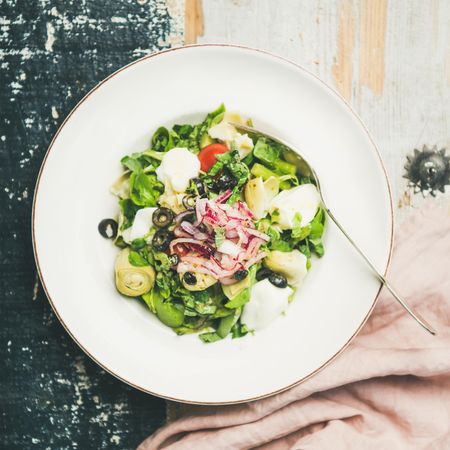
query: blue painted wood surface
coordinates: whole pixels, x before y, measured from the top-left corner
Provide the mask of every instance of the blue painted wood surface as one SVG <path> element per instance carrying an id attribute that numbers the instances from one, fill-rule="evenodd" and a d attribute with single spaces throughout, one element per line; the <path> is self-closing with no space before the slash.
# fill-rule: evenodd
<path id="1" fill-rule="evenodd" d="M 181 36 L 164 0 L 1 0 L 0 5 L 0 340 L 0 448 L 5 449 L 132 449 L 145 437 L 162 424 L 165 418 L 165 405 L 163 401 L 132 389 L 103 371 L 82 352 L 66 333 L 56 318 L 38 282 L 32 251 L 30 227 L 32 196 L 37 173 L 50 140 L 64 118 L 86 92 L 113 71 L 139 57 L 170 45 Z"/>

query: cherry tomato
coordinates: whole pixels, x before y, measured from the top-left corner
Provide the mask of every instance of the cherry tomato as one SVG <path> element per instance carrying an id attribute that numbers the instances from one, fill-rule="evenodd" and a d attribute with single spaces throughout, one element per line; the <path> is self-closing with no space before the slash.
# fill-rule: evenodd
<path id="1" fill-rule="evenodd" d="M 201 170 L 205 172 L 209 171 L 216 162 L 217 162 L 216 155 L 228 152 L 230 150 L 226 146 L 222 144 L 215 143 L 207 146 L 203 148 L 200 152 L 198 156 L 201 166 Z"/>

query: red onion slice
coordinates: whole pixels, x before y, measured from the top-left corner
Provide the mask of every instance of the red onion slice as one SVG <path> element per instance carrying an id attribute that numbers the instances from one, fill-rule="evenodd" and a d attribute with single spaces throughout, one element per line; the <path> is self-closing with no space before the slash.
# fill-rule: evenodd
<path id="1" fill-rule="evenodd" d="M 216 198 L 215 201 L 217 203 L 223 203 L 231 196 L 232 192 L 229 188 L 228 190 L 227 190 Z"/>

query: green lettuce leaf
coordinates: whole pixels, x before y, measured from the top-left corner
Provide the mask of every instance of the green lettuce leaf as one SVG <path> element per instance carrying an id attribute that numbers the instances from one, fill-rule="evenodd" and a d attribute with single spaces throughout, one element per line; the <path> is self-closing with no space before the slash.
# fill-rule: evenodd
<path id="1" fill-rule="evenodd" d="M 152 137 L 151 142 L 151 146 L 152 150 L 159 152 L 166 152 L 171 149 L 175 147 L 172 139 L 171 134 L 168 129 L 164 127 L 159 127 L 155 132 Z"/>
<path id="2" fill-rule="evenodd" d="M 239 320 L 232 328 L 231 330 L 231 334 L 233 339 L 242 337 L 246 335 L 249 331 L 246 325 L 245 324 L 241 324 Z"/>
<path id="3" fill-rule="evenodd" d="M 149 263 L 145 257 L 144 257 L 139 253 L 135 251 L 130 251 L 128 258 L 131 265 L 139 267 L 143 266 L 147 266 L 150 264 Z"/>
<path id="4" fill-rule="evenodd" d="M 218 341 L 222 339 L 221 335 L 220 337 L 216 332 L 209 332 L 207 333 L 203 333 L 199 335 L 199 338 L 205 343 L 212 343 Z"/>
<path id="5" fill-rule="evenodd" d="M 231 300 L 226 303 L 225 302 L 225 307 L 232 309 L 239 308 L 245 305 L 250 299 L 250 288 L 247 288 L 243 290 L 236 296 Z"/>
<path id="6" fill-rule="evenodd" d="M 144 207 L 153 207 L 157 205 L 157 201 L 164 190 L 164 185 L 159 181 L 157 179 L 156 175 L 152 174 L 149 175 L 142 172 L 133 172 L 130 177 L 130 198 L 136 205 Z"/>
<path id="7" fill-rule="evenodd" d="M 253 150 L 253 155 L 262 162 L 272 167 L 277 159 L 280 157 L 280 151 L 279 147 L 271 145 L 263 138 L 259 138 L 256 143 Z"/>

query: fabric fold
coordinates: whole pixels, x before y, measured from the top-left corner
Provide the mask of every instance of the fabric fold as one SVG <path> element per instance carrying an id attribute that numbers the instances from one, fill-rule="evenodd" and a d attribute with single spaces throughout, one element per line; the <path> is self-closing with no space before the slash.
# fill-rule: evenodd
<path id="1" fill-rule="evenodd" d="M 411 215 L 396 233 L 396 240 L 389 278 L 402 296 L 438 330 L 436 337 L 428 335 L 405 313 L 385 289 L 381 291 L 377 305 L 367 323 L 345 351 L 315 376 L 283 393 L 247 404 L 227 406 L 191 406 L 184 416 L 162 428 L 142 443 L 137 450 L 168 449 L 172 450 L 247 449 L 281 450 L 286 449 L 335 449 L 450 449 L 450 213 L 448 209 L 428 205 Z"/>

